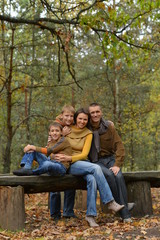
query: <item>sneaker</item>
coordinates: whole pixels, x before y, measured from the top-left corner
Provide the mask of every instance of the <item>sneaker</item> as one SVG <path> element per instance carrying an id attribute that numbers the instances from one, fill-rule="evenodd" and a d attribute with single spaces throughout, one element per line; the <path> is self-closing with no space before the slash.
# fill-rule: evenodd
<path id="1" fill-rule="evenodd" d="M 133 209 L 135 205 L 135 203 L 133 202 L 129 203 L 128 204 L 128 209 L 129 211 L 133 210 Z"/>
<path id="2" fill-rule="evenodd" d="M 127 223 L 132 223 L 133 222 L 131 218 L 126 218 L 122 220 L 124 221 L 122 222 Z"/>
<path id="3" fill-rule="evenodd" d="M 112 201 L 107 204 L 108 206 L 109 211 L 110 210 L 114 210 L 112 211 L 117 212 L 124 208 L 124 205 L 121 205 L 117 203 L 113 200 L 114 201 Z"/>
<path id="4" fill-rule="evenodd" d="M 51 220 L 55 221 L 56 222 L 61 219 L 61 216 L 57 215 L 53 215 L 52 217 L 51 215 Z"/>
<path id="5" fill-rule="evenodd" d="M 69 219 L 72 218 L 78 219 L 79 218 L 75 215 L 70 216 L 66 215 L 63 215 L 63 218 Z"/>
<path id="6" fill-rule="evenodd" d="M 12 172 L 14 173 L 12 174 L 19 176 L 28 176 L 33 175 L 33 171 L 31 169 L 21 168 Z"/>
<path id="7" fill-rule="evenodd" d="M 98 227 L 99 225 L 95 222 L 94 217 L 90 216 L 86 216 L 86 218 L 85 218 L 88 223 L 89 223 L 90 227 Z"/>

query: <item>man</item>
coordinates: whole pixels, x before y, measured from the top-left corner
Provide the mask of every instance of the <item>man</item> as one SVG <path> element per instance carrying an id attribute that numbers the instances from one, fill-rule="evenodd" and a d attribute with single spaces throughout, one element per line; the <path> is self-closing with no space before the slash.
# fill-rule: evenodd
<path id="1" fill-rule="evenodd" d="M 91 149 L 89 157 L 91 161 L 101 166 L 103 172 L 109 184 L 114 197 L 117 202 L 126 206 L 120 211 L 120 215 L 124 222 L 132 222 L 131 215 L 129 211 L 134 207 L 134 203 L 127 203 L 127 192 L 125 182 L 120 168 L 121 168 L 124 160 L 125 152 L 124 146 L 121 139 L 116 130 L 113 123 L 109 121 L 105 121 L 102 117 L 102 111 L 100 105 L 97 103 L 93 103 L 89 105 L 89 110 L 91 118 L 90 122 L 89 127 L 93 132 L 93 140 Z"/>

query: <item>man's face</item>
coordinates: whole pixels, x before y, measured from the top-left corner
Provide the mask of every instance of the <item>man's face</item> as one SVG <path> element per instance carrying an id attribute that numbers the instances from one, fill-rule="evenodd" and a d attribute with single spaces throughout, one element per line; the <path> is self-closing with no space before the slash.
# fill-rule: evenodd
<path id="1" fill-rule="evenodd" d="M 65 126 L 69 126 L 73 124 L 74 118 L 74 114 L 72 112 L 68 111 L 64 111 L 62 114 L 63 124 Z"/>
<path id="2" fill-rule="evenodd" d="M 91 121 L 94 123 L 99 123 L 102 116 L 102 112 L 100 108 L 100 106 L 92 106 L 90 107 L 89 108 L 90 115 L 91 117 Z"/>

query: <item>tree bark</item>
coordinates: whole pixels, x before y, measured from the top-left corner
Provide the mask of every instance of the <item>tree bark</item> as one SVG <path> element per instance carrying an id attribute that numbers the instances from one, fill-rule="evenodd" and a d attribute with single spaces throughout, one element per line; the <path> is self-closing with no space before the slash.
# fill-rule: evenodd
<path id="1" fill-rule="evenodd" d="M 128 202 L 133 202 L 136 204 L 133 210 L 132 211 L 132 216 L 135 217 L 133 216 L 139 217 L 147 215 L 152 215 L 153 213 L 152 204 L 151 191 L 151 187 L 149 182 L 145 181 L 138 181 L 136 182 L 131 182 L 127 184 L 128 196 Z"/>
<path id="2" fill-rule="evenodd" d="M 24 192 L 23 187 L 19 186 L 17 187 L 0 187 L 0 225 L 3 229 L 16 230 L 22 230 L 25 226 L 25 215 L 24 196 Z"/>

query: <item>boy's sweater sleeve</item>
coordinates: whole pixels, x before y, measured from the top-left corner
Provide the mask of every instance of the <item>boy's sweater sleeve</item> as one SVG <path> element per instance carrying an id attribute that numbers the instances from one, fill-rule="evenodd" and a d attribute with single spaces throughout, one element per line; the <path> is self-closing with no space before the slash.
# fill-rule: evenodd
<path id="1" fill-rule="evenodd" d="M 80 154 L 74 155 L 72 157 L 72 163 L 73 163 L 79 160 L 86 160 L 88 156 L 91 146 L 92 138 L 93 137 L 92 133 L 90 134 L 88 134 L 85 141 L 85 144 L 84 144 L 82 152 Z"/>
<path id="2" fill-rule="evenodd" d="M 36 147 L 36 151 L 39 152 L 40 152 L 47 155 L 48 156 L 52 153 L 57 153 L 63 149 L 65 144 L 65 139 L 63 136 L 54 146 L 47 148 Z"/>

